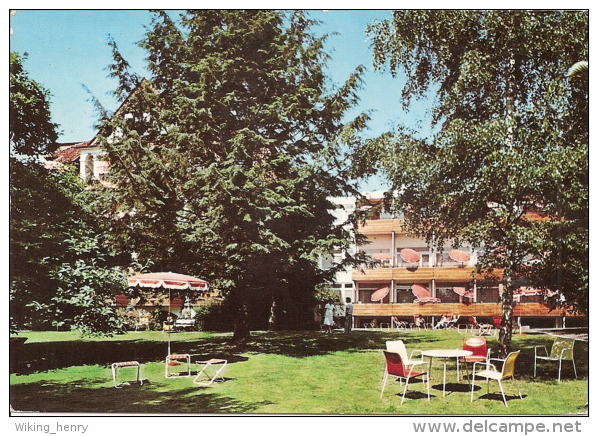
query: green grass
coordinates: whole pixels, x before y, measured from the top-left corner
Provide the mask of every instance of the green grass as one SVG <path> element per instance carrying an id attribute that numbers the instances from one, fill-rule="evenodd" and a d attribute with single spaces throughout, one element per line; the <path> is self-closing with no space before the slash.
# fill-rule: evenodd
<path id="1" fill-rule="evenodd" d="M 521 349 L 516 376 L 524 397 L 521 401 L 512 382 L 505 383 L 509 407 L 504 406 L 496 381 L 490 383 L 490 395 L 486 393 L 485 382 L 476 384 L 474 402 L 470 404 L 470 391 L 466 382 L 457 383 L 454 368 L 450 363 L 447 370 L 447 396 L 442 396 L 442 365 L 436 361 L 432 367 L 431 402 L 427 401 L 423 383 L 411 384 L 405 402 L 400 406 L 402 387 L 395 381 L 388 382 L 383 398 L 379 399 L 384 365 L 383 350 L 386 340 L 403 339 L 409 349 L 460 348 L 465 335 L 456 331 L 416 331 L 412 332 L 356 331 L 349 337 L 336 333 L 328 336 L 318 332 L 254 332 L 251 339 L 243 344 L 233 344 L 228 334 L 180 333 L 173 335 L 172 351 L 195 354 L 197 359 L 208 357 L 226 358 L 230 362 L 224 373 L 226 381 L 207 387 L 194 386 L 191 378 L 164 378 L 164 365 L 167 335 L 157 332 L 132 333 L 105 339 L 83 339 L 71 332 L 34 332 L 21 334 L 29 338 L 21 351 L 21 362 L 10 375 L 10 399 L 13 410 L 58 413 L 98 413 L 153 414 L 176 413 L 243 414 L 402 414 L 419 415 L 434 414 L 457 415 L 555 415 L 585 413 L 583 406 L 588 402 L 588 344 L 577 341 L 575 352 L 579 379 L 575 380 L 570 362 L 564 364 L 562 383 L 556 383 L 557 367 L 545 365 L 539 368 L 538 377 L 533 379 L 533 346 L 551 344 L 551 337 L 543 335 L 514 336 L 512 349 Z M 130 384 L 119 390 L 113 387 L 110 363 L 125 360 L 140 360 L 144 385 Z M 134 369 L 122 369 L 118 378 L 134 379 Z M 496 337 L 487 339 L 490 347 L 496 349 Z"/>

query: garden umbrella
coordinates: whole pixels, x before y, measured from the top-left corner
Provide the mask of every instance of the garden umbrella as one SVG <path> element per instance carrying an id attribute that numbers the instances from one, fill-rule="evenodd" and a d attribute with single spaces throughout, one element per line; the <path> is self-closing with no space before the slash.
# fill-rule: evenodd
<path id="1" fill-rule="evenodd" d="M 371 301 L 375 302 L 376 301 L 382 301 L 388 294 L 390 290 L 390 286 L 384 286 L 379 288 L 373 293 L 371 297 Z"/>
<path id="2" fill-rule="evenodd" d="M 207 291 L 209 287 L 209 283 L 205 280 L 187 275 L 169 272 L 159 272 L 157 273 L 151 273 L 139 274 L 128 277 L 128 284 L 130 287 L 159 288 L 168 289 L 169 295 L 169 319 L 171 315 L 171 290 Z M 172 354 L 170 346 L 171 342 L 170 334 L 172 329 L 168 329 L 168 355 Z"/>

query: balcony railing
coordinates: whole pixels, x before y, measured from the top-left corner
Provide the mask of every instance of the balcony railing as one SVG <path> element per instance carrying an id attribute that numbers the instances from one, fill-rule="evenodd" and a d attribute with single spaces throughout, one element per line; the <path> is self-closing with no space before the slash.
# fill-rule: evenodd
<path id="1" fill-rule="evenodd" d="M 420 261 L 416 263 L 405 262 L 398 252 L 394 257 L 388 249 L 382 250 L 375 250 L 369 249 L 363 251 L 368 255 L 373 257 L 375 261 L 374 267 L 379 268 L 389 268 L 393 267 L 398 268 L 420 268 L 432 267 L 455 268 L 462 268 L 468 266 L 475 266 L 475 261 L 470 261 L 465 263 L 456 261 L 451 259 L 448 253 L 438 253 L 435 257 L 430 255 L 430 251 L 420 251 L 416 250 L 420 256 Z M 386 259 L 378 259 L 374 258 L 379 254 L 384 254 L 390 257 Z"/>

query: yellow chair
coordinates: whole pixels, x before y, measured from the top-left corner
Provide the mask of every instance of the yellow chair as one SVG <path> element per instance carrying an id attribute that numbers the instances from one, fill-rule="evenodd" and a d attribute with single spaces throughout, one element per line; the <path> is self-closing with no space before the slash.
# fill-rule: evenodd
<path id="1" fill-rule="evenodd" d="M 501 381 L 506 378 L 512 378 L 518 391 L 520 399 L 523 399 L 514 377 L 515 363 L 520 351 L 516 351 L 508 354 L 506 359 L 491 359 L 487 362 L 478 362 L 474 363 L 473 372 L 471 396 L 471 402 L 473 402 L 473 395 L 475 384 L 475 380 L 476 376 L 486 378 L 489 393 L 489 379 L 497 380 L 499 385 L 505 406 L 508 407 L 503 387 Z M 492 361 L 502 361 L 503 363 L 502 369 L 500 372 L 493 363 L 489 363 Z M 476 365 L 482 365 L 486 368 L 476 373 Z"/>
<path id="2" fill-rule="evenodd" d="M 534 366 L 534 377 L 536 377 L 536 372 L 537 360 L 541 360 L 559 363 L 558 378 L 559 383 L 561 380 L 561 375 L 562 361 L 567 360 L 571 360 L 573 367 L 576 380 L 577 378 L 576 368 L 575 366 L 573 354 L 575 339 L 571 338 L 563 338 L 557 337 L 553 343 L 550 354 L 549 355 L 545 346 L 536 346 L 534 350 L 535 351 Z M 544 355 L 538 353 L 538 349 L 544 349 Z"/>

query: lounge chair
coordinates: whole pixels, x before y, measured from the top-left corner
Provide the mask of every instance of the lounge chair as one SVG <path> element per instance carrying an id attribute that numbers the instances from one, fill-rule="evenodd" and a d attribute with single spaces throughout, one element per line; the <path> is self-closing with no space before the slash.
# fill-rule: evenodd
<path id="1" fill-rule="evenodd" d="M 410 324 L 411 329 L 418 328 L 416 329 L 420 329 L 422 328 L 426 329 L 430 326 L 429 325 L 422 316 L 418 314 L 414 314 L 414 319 L 413 323 Z"/>
<path id="2" fill-rule="evenodd" d="M 401 329 L 405 329 L 408 327 L 408 323 L 404 321 L 400 321 L 396 316 L 392 316 L 391 320 L 391 324 L 392 328 Z"/>
<path id="3" fill-rule="evenodd" d="M 445 328 L 450 329 L 456 329 L 457 327 L 457 323 L 460 317 L 460 315 L 457 315 L 455 316 L 451 314 L 451 316 L 447 321 Z"/>
<path id="4" fill-rule="evenodd" d="M 481 324 L 477 322 L 477 318 L 474 316 L 470 317 L 469 316 L 469 320 L 472 325 L 472 331 L 473 333 L 478 335 L 479 336 L 484 336 L 484 335 L 488 336 L 492 335 L 492 333 L 493 325 L 484 323 Z M 475 330 L 477 330 L 477 333 L 475 333 Z"/>

